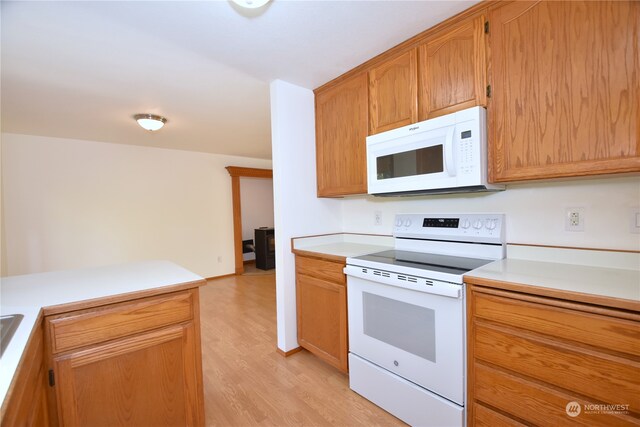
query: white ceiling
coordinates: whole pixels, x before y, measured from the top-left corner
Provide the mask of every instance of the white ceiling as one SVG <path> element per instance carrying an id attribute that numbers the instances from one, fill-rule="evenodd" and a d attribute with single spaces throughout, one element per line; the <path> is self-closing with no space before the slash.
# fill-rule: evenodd
<path id="1" fill-rule="evenodd" d="M 2 0 L 1 9 L 1 115 L 3 132 L 39 135 L 161 147 L 263 158 L 271 158 L 269 82 L 278 78 L 311 90 L 425 29 L 469 7 L 478 1 L 298 1 L 274 0 L 259 11 L 244 11 L 228 1 L 115 1 L 43 2 Z M 137 127 L 132 117 L 135 113 L 155 113 L 169 118 L 165 128 L 154 134 Z"/>

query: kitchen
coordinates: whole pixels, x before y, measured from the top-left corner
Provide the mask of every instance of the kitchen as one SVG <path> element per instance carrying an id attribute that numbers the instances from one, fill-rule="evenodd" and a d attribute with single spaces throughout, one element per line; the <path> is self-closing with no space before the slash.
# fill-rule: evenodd
<path id="1" fill-rule="evenodd" d="M 508 183 L 505 191 L 485 194 L 427 196 L 407 198 L 375 198 L 362 195 L 338 199 L 316 198 L 316 124 L 313 87 L 307 89 L 278 79 L 270 85 L 276 233 L 278 348 L 285 353 L 297 348 L 295 289 L 295 262 L 290 241 L 293 237 L 342 232 L 390 236 L 396 213 L 500 212 L 505 215 L 506 243 L 518 244 L 639 251 L 638 235 L 631 232 L 632 211 L 639 203 L 638 178 L 633 176 L 619 176 Z M 7 240 L 3 253 L 35 253 L 36 257 L 19 259 L 9 274 L 42 271 L 43 266 L 59 269 L 83 267 L 83 260 L 99 265 L 111 260 L 121 262 L 157 253 L 153 245 L 127 248 L 128 253 L 117 251 L 122 235 L 110 236 L 69 215 L 73 211 L 81 212 L 80 218 L 97 218 L 112 221 L 127 216 L 108 214 L 130 211 L 138 220 L 111 227 L 139 236 L 140 242 L 153 242 L 153 229 L 162 229 L 163 223 L 174 224 L 188 232 L 179 215 L 198 209 L 167 208 L 160 203 L 163 196 L 178 200 L 185 206 L 197 206 L 198 202 L 213 205 L 214 201 L 198 200 L 203 191 L 201 181 L 211 182 L 208 170 L 218 164 L 223 173 L 226 159 L 197 157 L 192 153 L 175 151 L 168 155 L 152 149 L 129 146 L 114 148 L 114 144 L 84 144 L 72 140 L 58 141 L 58 150 L 47 137 L 32 137 L 3 134 L 3 206 Z M 222 234 L 188 235 L 183 239 L 165 230 L 163 236 L 177 249 L 171 254 L 173 260 L 207 278 L 230 273 L 230 255 L 224 255 L 222 263 L 210 263 L 211 246 L 204 243 L 226 235 L 223 241 L 230 242 L 230 232 L 217 225 Z M 584 232 L 565 231 L 565 211 L 570 208 L 581 208 L 585 219 Z M 136 187 L 127 198 L 106 200 L 104 205 L 93 205 L 96 212 L 81 202 L 92 199 L 91 192 L 107 195 L 126 190 L 131 186 Z M 55 200 L 64 200 L 65 189 L 86 178 L 86 170 L 96 172 L 92 181 L 63 206 L 56 205 Z M 66 230 L 76 231 L 79 237 L 113 243 L 100 250 L 83 246 L 81 241 L 62 244 Z M 152 194 L 156 215 L 136 208 L 135 194 L 159 187 L 158 194 Z M 29 228 L 47 226 L 55 232 L 41 242 L 30 240 Z M 266 160 L 231 159 L 249 167 L 268 168 L 271 164 Z M 43 205 L 55 208 L 47 219 L 36 217 Z M 74 157 L 86 160 L 85 170 L 79 170 L 72 161 Z M 19 166 L 36 160 L 32 171 L 38 171 L 39 176 Z M 29 245 L 42 249 L 38 253 L 14 245 Z M 7 175 L 21 187 L 7 187 Z M 229 225 L 230 214 L 215 221 Z M 23 239 L 11 238 L 11 232 L 27 236 Z M 199 217 L 194 217 L 198 224 L 210 224 Z M 173 176 L 165 176 L 162 170 L 173 170 Z M 115 176 L 107 174 L 114 166 L 118 172 Z M 227 185 L 222 174 L 214 178 Z M 494 97 L 501 93 L 494 83 Z M 151 183 L 156 179 L 162 180 L 158 187 Z M 224 189 L 220 196 L 226 198 L 228 189 Z M 165 131 L 171 130 L 170 118 Z M 184 187 L 194 191 L 185 194 Z"/>

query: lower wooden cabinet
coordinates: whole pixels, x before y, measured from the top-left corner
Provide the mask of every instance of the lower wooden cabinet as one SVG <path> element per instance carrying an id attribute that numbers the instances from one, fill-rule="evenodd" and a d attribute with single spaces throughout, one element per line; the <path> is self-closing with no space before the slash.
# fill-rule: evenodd
<path id="1" fill-rule="evenodd" d="M 639 425 L 640 419 L 640 313 L 479 286 L 469 285 L 468 290 L 468 425 L 478 426 L 493 425 L 595 425 L 609 426 Z"/>
<path id="2" fill-rule="evenodd" d="M 19 366 L 14 381 L 14 385 L 7 396 L 3 404 L 0 422 L 1 426 L 45 427 L 50 425 L 48 411 L 46 372 L 43 358 L 44 350 L 42 322 L 39 318 L 27 344 L 22 361 Z"/>
<path id="3" fill-rule="evenodd" d="M 54 406 L 51 419 L 54 425 L 87 426 L 110 425 L 199 426 L 204 424 L 204 415 L 198 309 L 198 289 L 184 291 L 46 317 L 44 323 L 49 367 L 53 372 L 55 384 L 51 389 Z"/>
<path id="4" fill-rule="evenodd" d="M 346 264 L 296 255 L 296 285 L 298 341 L 301 346 L 340 370 L 348 373 L 348 337 L 346 280 L 343 269 Z"/>

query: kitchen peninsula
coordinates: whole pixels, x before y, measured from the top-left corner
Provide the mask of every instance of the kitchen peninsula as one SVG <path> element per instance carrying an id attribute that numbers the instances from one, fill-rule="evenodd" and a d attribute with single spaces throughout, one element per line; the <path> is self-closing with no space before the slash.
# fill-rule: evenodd
<path id="1" fill-rule="evenodd" d="M 57 418 L 60 424 L 91 425 L 97 420 L 109 424 L 145 422 L 157 422 L 188 425 L 202 425 L 204 421 L 200 336 L 198 287 L 206 283 L 203 278 L 173 263 L 164 261 L 148 261 L 113 266 L 8 277 L 2 279 L 0 291 L 2 315 L 20 314 L 24 316 L 0 361 L 0 396 L 2 403 L 1 421 L 3 425 L 45 425 Z"/>

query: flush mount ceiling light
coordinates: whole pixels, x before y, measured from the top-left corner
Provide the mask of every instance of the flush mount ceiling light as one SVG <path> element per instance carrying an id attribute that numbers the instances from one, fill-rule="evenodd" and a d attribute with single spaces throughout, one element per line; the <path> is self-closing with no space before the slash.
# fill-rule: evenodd
<path id="1" fill-rule="evenodd" d="M 141 127 L 149 131 L 156 131 L 162 128 L 167 121 L 167 119 L 163 117 L 157 115 L 149 114 L 137 114 L 133 117 Z"/>
<path id="2" fill-rule="evenodd" d="M 263 6 L 269 2 L 269 0 L 232 0 L 234 3 L 244 8 L 255 9 L 259 8 Z"/>

